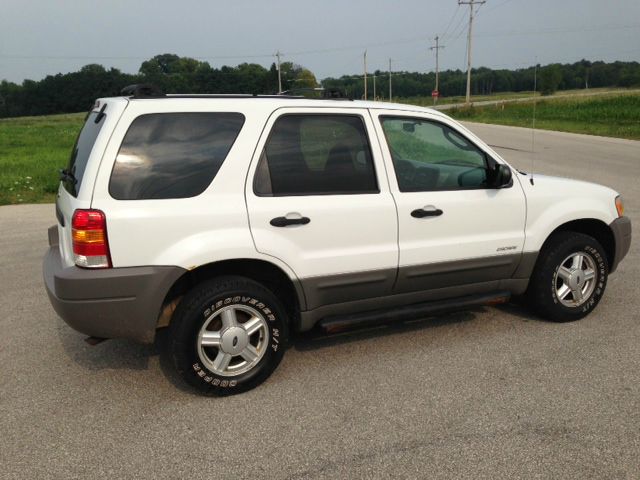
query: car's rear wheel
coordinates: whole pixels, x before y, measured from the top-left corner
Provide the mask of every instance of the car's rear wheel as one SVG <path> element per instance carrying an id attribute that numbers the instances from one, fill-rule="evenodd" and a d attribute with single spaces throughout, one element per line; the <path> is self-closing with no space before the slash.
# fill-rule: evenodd
<path id="1" fill-rule="evenodd" d="M 274 294 L 260 284 L 244 277 L 228 276 L 203 283 L 197 286 L 184 297 L 175 312 L 169 328 L 168 352 L 177 371 L 184 380 L 202 393 L 212 395 L 226 395 L 238 393 L 251 389 L 265 381 L 278 365 L 284 353 L 288 333 L 286 312 Z"/>
<path id="2" fill-rule="evenodd" d="M 538 261 L 534 269 L 526 295 L 529 305 L 543 318 L 560 322 L 577 320 L 584 317 L 596 307 L 605 291 L 608 274 L 608 265 L 605 251 L 596 239 L 584 234 L 573 232 L 558 232 L 549 239 L 540 253 Z"/>

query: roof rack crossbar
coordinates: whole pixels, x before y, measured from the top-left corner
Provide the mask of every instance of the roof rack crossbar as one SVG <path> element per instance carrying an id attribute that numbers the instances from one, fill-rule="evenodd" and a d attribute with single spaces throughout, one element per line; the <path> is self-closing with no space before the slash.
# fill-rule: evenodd
<path id="1" fill-rule="evenodd" d="M 159 88 L 153 85 L 149 84 L 134 84 L 126 87 L 121 90 L 121 95 L 130 97 L 135 98 L 160 98 L 166 96 Z"/>

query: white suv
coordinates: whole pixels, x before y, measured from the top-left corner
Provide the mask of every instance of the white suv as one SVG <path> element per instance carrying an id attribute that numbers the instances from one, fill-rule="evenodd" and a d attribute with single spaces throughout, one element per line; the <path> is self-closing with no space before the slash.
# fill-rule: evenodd
<path id="1" fill-rule="evenodd" d="M 167 353 L 183 378 L 203 393 L 221 395 L 242 392 L 263 382 L 281 361 L 291 331 L 306 331 L 317 325 L 328 332 L 439 313 L 447 310 L 508 301 L 510 296 L 523 294 L 538 315 L 554 321 L 576 320 L 588 314 L 602 298 L 608 277 L 628 251 L 632 230 L 618 194 L 609 188 L 584 182 L 519 173 L 470 131 L 440 112 L 407 105 L 293 97 L 161 95 L 150 89 L 133 87 L 122 97 L 98 99 L 87 118 L 62 177 L 56 204 L 58 224 L 49 230 L 50 249 L 44 260 L 45 283 L 55 311 L 74 329 L 97 338 L 128 338 L 151 343 L 158 328 L 169 327 Z"/>

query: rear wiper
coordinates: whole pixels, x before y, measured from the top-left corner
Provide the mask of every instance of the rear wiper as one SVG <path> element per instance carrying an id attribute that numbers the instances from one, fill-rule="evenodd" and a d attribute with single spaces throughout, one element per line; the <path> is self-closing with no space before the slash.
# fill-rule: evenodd
<path id="1" fill-rule="evenodd" d="M 74 174 L 67 169 L 60 169 L 59 172 L 59 179 L 64 182 L 68 182 L 73 184 L 74 185 L 78 183 L 78 181 L 75 177 Z"/>

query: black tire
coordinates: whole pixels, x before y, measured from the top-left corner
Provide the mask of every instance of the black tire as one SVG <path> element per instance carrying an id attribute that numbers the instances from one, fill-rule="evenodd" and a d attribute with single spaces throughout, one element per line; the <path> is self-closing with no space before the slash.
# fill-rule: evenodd
<path id="1" fill-rule="evenodd" d="M 178 374 L 190 385 L 203 394 L 219 396 L 236 394 L 252 389 L 266 380 L 279 364 L 284 354 L 288 338 L 288 320 L 285 310 L 273 293 L 258 283 L 244 277 L 236 276 L 224 276 L 200 284 L 187 293 L 176 309 L 169 327 L 167 343 L 167 353 Z M 247 310 L 246 317 L 252 318 L 257 316 L 264 320 L 258 332 L 242 339 L 244 343 L 257 343 L 260 348 L 261 357 L 254 366 L 247 371 L 238 370 L 238 375 L 224 370 L 230 368 L 237 368 L 245 361 L 245 369 L 252 364 L 238 354 L 221 370 L 222 375 L 215 372 L 215 359 L 219 353 L 231 355 L 223 350 L 223 340 L 228 340 L 230 329 L 222 324 L 223 314 L 214 314 L 229 309 L 237 318 Z M 204 331 L 209 334 L 209 325 L 203 330 L 204 324 L 213 325 L 216 321 L 220 331 L 210 332 L 221 336 L 220 347 L 204 347 L 200 345 L 199 335 Z M 238 336 L 231 335 L 234 349 L 238 342 Z M 245 324 L 237 322 L 240 327 Z"/>
<path id="2" fill-rule="evenodd" d="M 606 288 L 609 269 L 606 253 L 597 240 L 587 235 L 575 232 L 558 232 L 548 239 L 540 253 L 529 284 L 525 297 L 530 307 L 542 318 L 557 322 L 566 322 L 578 320 L 589 314 L 598 304 Z M 590 260 L 583 260 L 584 265 L 592 265 L 595 272 L 592 288 L 585 285 L 585 290 L 583 298 L 578 297 L 582 295 L 579 291 L 575 297 L 571 291 L 564 300 L 559 297 L 559 290 L 566 282 L 566 287 L 570 288 L 570 281 L 560 278 L 561 267 L 569 265 L 571 255 L 582 254 Z M 572 274 L 571 282 L 575 280 L 586 282 L 579 272 Z M 571 303 L 576 305 L 566 305 Z M 583 272 L 587 271 L 586 267 Z"/>

